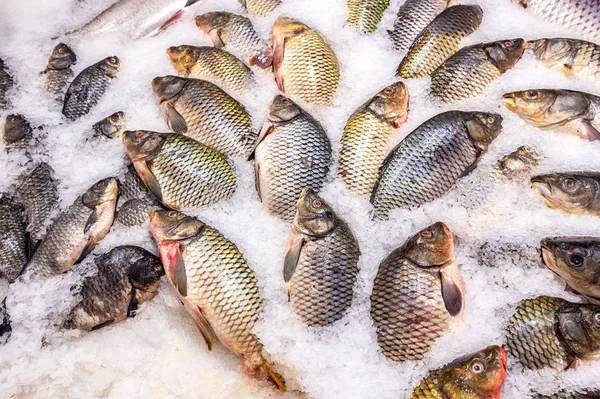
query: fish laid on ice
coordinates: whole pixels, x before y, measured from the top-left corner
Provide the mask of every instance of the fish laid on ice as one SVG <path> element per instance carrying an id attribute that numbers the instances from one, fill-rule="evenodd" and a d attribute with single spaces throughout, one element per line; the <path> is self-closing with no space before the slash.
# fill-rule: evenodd
<path id="1" fill-rule="evenodd" d="M 64 94 L 69 82 L 74 75 L 74 71 L 70 68 L 77 62 L 77 57 L 70 47 L 63 43 L 59 43 L 52 51 L 49 57 L 46 69 L 41 73 L 45 78 L 45 88 L 47 92 L 58 96 L 57 99 L 62 103 Z"/>
<path id="2" fill-rule="evenodd" d="M 404 51 L 409 49 L 409 48 L 419 34 L 433 21 L 435 17 L 445 10 L 449 6 L 456 2 L 453 0 L 406 0 L 399 9 L 394 23 L 393 30 L 388 30 L 388 33 L 394 47 L 398 50 Z"/>
<path id="3" fill-rule="evenodd" d="M 594 173 L 579 172 L 575 173 L 559 173 L 535 176 L 531 179 L 532 187 L 541 195 L 544 202 L 547 206 L 553 209 L 558 209 L 568 213 L 577 214 L 588 214 L 600 216 L 600 174 Z"/>
<path id="4" fill-rule="evenodd" d="M 375 32 L 380 21 L 385 11 L 390 4 L 390 0 L 347 0 L 347 5 L 349 13 L 347 24 L 355 28 L 362 34 L 367 34 Z"/>
<path id="5" fill-rule="evenodd" d="M 114 113 L 111 115 L 96 123 L 91 127 L 95 135 L 100 137 L 113 138 L 115 137 L 123 131 L 126 120 L 126 116 L 124 112 L 120 111 Z"/>

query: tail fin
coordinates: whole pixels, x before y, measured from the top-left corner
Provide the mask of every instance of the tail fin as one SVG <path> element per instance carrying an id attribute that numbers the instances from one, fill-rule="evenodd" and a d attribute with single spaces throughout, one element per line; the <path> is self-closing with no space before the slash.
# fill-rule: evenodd
<path id="1" fill-rule="evenodd" d="M 285 381 L 281 375 L 271 368 L 271 366 L 264 362 L 261 366 L 262 371 L 266 374 L 267 378 L 279 388 L 282 392 L 286 392 L 287 390 L 286 384 Z"/>

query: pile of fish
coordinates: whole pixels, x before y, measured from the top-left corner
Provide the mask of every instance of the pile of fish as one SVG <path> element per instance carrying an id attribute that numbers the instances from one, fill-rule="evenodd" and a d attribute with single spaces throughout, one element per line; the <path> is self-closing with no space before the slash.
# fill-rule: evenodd
<path id="1" fill-rule="evenodd" d="M 77 293 L 79 300 L 58 325 L 63 329 L 94 330 L 136 316 L 139 305 L 156 297 L 163 279 L 180 300 L 210 350 L 219 343 L 240 357 L 251 376 L 269 380 L 282 391 L 300 384 L 268 351 L 254 331 L 265 305 L 256 274 L 236 244 L 205 222 L 185 213 L 187 208 L 206 207 L 233 198 L 240 180 L 233 160 L 254 163 L 256 192 L 267 213 L 290 225 L 289 241 L 281 262 L 282 282 L 293 314 L 306 325 L 317 329 L 340 321 L 352 307 L 362 248 L 351 227 L 319 194 L 336 162 L 328 133 L 312 112 L 343 100 L 335 95 L 344 71 L 328 38 L 300 20 L 280 15 L 275 21 L 268 41 L 253 28 L 252 19 L 266 16 L 280 5 L 281 0 L 239 0 L 249 16 L 220 11 L 195 16 L 195 25 L 214 45 L 201 47 L 177 43 L 165 50 L 177 75 L 157 76 L 149 83 L 170 132 L 128 129 L 125 112 L 115 112 L 90 127 L 89 141 L 121 138 L 126 159 L 119 174 L 93 182 L 70 204 L 60 203 L 63 182 L 57 180 L 43 148 L 43 127 L 35 128 L 16 110 L 6 117 L 1 136 L 6 152 L 21 151 L 26 155 L 21 175 L 8 191 L 0 194 L 0 275 L 9 282 L 31 283 L 64 276 L 85 264 L 97 272 L 86 276 Z M 489 109 L 451 110 L 429 118 L 398 142 L 398 131 L 409 117 L 410 94 L 405 83 L 398 81 L 386 87 L 373 87 L 374 95 L 348 116 L 341 140 L 336 173 L 356 199 L 370 198 L 373 221 L 384 221 L 399 209 L 415 209 L 445 196 L 465 176 L 472 172 L 502 131 L 503 117 Z M 487 17 L 480 5 L 457 5 L 447 0 L 406 0 L 400 7 L 389 37 L 393 47 L 404 55 L 395 75 L 400 79 L 430 78 L 431 101 L 449 104 L 485 95 L 490 85 L 512 69 L 525 56 L 567 75 L 600 83 L 600 5 L 597 1 L 519 0 L 514 2 L 545 19 L 571 28 L 574 38 L 511 38 L 461 47 L 463 39 L 475 32 Z M 505 341 L 457 359 L 431 372 L 414 388 L 412 399 L 499 398 L 510 362 L 529 369 L 567 370 L 600 357 L 600 237 L 547 237 L 540 244 L 544 264 L 582 298 L 582 304 L 544 295 L 521 301 L 505 323 Z M 458 241 L 449 226 L 441 221 L 421 229 L 381 260 L 370 296 L 370 314 L 380 353 L 393 362 L 421 361 L 441 337 L 456 329 L 466 311 L 465 286 L 455 254 Z M 73 73 L 77 49 L 89 38 L 112 32 L 136 41 L 159 33 L 189 11 L 195 0 L 120 0 L 88 22 L 61 36 L 41 73 L 45 92 L 61 105 L 65 124 L 91 113 L 113 85 L 123 61 L 115 54 Z M 600 217 L 600 171 L 576 171 L 533 175 L 539 159 L 535 149 L 524 145 L 499 161 L 493 176 L 501 184 L 531 185 L 548 207 L 572 214 Z M 524 88 L 506 95 L 497 103 L 539 129 L 568 133 L 589 141 L 600 140 L 600 97 L 570 89 Z M 238 98 L 251 87 L 256 91 L 255 71 L 270 70 L 280 92 L 272 101 L 260 131 L 253 129 L 253 116 Z M 146 225 L 159 250 L 157 255 L 137 246 L 118 246 L 99 256 L 89 255 L 117 222 L 124 226 Z M 365 36 L 376 31 L 390 0 L 348 0 L 348 27 Z M 16 83 L 11 70 L 0 58 L 0 110 L 14 111 L 10 100 Z M 534 398 L 599 398 L 591 391 L 522 394 Z M 10 314 L 1 303 L 0 334 L 10 339 Z"/>

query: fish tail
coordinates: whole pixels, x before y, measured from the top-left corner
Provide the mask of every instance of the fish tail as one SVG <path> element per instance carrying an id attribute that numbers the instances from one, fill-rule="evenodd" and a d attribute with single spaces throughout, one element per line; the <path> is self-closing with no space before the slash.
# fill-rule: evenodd
<path id="1" fill-rule="evenodd" d="M 270 381 L 276 385 L 281 391 L 286 392 L 287 390 L 286 384 L 284 378 L 277 372 L 268 364 L 265 361 L 260 367 Z"/>

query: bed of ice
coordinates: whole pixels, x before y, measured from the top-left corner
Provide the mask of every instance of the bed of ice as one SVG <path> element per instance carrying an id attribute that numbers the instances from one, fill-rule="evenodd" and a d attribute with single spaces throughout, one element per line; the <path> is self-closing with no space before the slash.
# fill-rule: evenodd
<path id="1" fill-rule="evenodd" d="M 544 294 L 578 300 L 540 261 L 534 250 L 542 237 L 561 235 L 593 235 L 600 229 L 600 220 L 549 210 L 531 189 L 517 184 L 484 183 L 495 161 L 525 143 L 532 145 L 545 157 L 537 171 L 600 170 L 600 142 L 586 142 L 572 136 L 533 129 L 499 105 L 503 92 L 533 88 L 567 88 L 596 92 L 591 82 L 570 80 L 544 68 L 528 55 L 493 85 L 484 97 L 445 107 L 434 105 L 427 98 L 428 79 L 406 82 L 411 96 L 409 120 L 401 129 L 398 140 L 433 115 L 452 109 L 500 112 L 504 118 L 504 128 L 477 169 L 444 198 L 413 211 L 396 211 L 389 222 L 370 222 L 368 201 L 349 194 L 333 169 L 322 195 L 351 226 L 359 241 L 362 253 L 354 303 L 347 316 L 329 328 L 311 329 L 296 320 L 287 305 L 282 283 L 282 262 L 289 226 L 265 213 L 256 194 L 251 164 L 241 161 L 235 163 L 241 184 L 234 198 L 207 209 L 190 211 L 221 231 L 241 249 L 258 275 L 266 305 L 264 320 L 256 330 L 270 353 L 282 364 L 293 365 L 298 380 L 310 398 L 404 398 L 427 372 L 461 355 L 503 341 L 503 326 L 514 305 L 523 298 Z M 55 331 L 51 319 L 69 306 L 68 285 L 80 278 L 80 271 L 31 287 L 12 284 L 7 300 L 13 328 L 11 340 L 0 348 L 0 398 L 270 398 L 283 396 L 267 382 L 258 382 L 243 375 L 239 359 L 219 346 L 209 353 L 193 323 L 167 285 L 134 319 L 89 333 Z M 92 124 L 113 112 L 126 111 L 128 129 L 168 130 L 151 90 L 150 81 L 156 76 L 176 73 L 164 51 L 167 47 L 180 44 L 209 45 L 209 40 L 194 26 L 193 16 L 211 10 L 243 11 L 236 0 L 202 0 L 188 10 L 183 20 L 155 37 L 134 42 L 114 34 L 82 42 L 73 48 L 78 57 L 75 73 L 107 56 L 116 55 L 122 60 L 121 72 L 99 105 L 87 116 L 71 124 L 62 119 L 59 108 L 42 90 L 39 72 L 44 69 L 49 52 L 57 42 L 50 39 L 72 29 L 110 5 L 113 0 L 2 0 L 0 7 L 0 54 L 15 75 L 17 86 L 12 98 L 13 111 L 24 114 L 35 126 L 44 125 L 51 164 L 58 175 L 63 208 L 95 181 L 122 171 L 124 152 L 120 140 L 83 142 Z M 369 295 L 380 260 L 420 229 L 438 220 L 446 222 L 461 240 L 456 252 L 466 287 L 466 312 L 460 328 L 440 340 L 423 362 L 395 364 L 379 353 L 369 313 Z M 349 114 L 394 79 L 394 72 L 403 55 L 392 50 L 386 33 L 402 0 L 393 0 L 376 34 L 363 37 L 344 25 L 347 14 L 345 0 L 288 0 L 267 18 L 251 18 L 265 39 L 276 16 L 291 15 L 324 33 L 335 50 L 342 65 L 342 80 L 332 108 L 305 107 L 325 126 L 337 154 L 342 129 Z M 521 37 L 572 36 L 562 28 L 544 22 L 506 0 L 474 0 L 484 8 L 484 23 L 464 44 Z M 550 392 L 560 387 L 599 386 L 600 363 L 559 374 L 524 372 L 509 359 L 509 375 L 503 391 L 503 398 L 525 398 L 531 388 Z M 271 72 L 255 70 L 260 87 L 239 98 L 251 113 L 258 129 L 266 116 L 268 104 L 277 91 Z M 99 255 L 120 244 L 136 244 L 155 250 L 146 227 L 126 228 L 116 225 L 93 252 Z M 0 153 L 0 189 L 7 191 L 23 168 L 18 154 Z M 500 248 L 499 256 L 478 256 L 480 246 Z M 523 251 L 530 256 L 519 256 L 507 249 Z"/>

